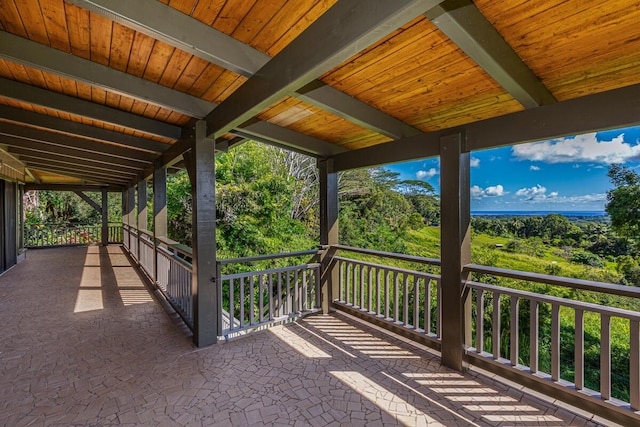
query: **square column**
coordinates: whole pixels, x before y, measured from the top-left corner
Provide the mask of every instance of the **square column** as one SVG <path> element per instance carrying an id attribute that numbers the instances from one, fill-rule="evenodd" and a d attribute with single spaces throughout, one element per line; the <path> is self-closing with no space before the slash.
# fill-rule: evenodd
<path id="1" fill-rule="evenodd" d="M 470 154 L 464 149 L 464 134 L 459 133 L 440 137 L 441 188 L 441 304 L 440 311 L 442 318 L 442 364 L 461 372 L 464 347 L 471 343 L 471 300 L 462 283 L 468 278 L 463 276 L 463 267 L 471 262 L 470 240 L 471 236 L 470 219 Z"/>
<path id="2" fill-rule="evenodd" d="M 322 246 L 338 244 L 339 238 L 338 209 L 338 175 L 334 170 L 333 163 L 333 159 L 322 159 L 318 161 L 319 176 L 320 218 L 320 245 Z M 321 259 L 322 268 L 321 289 L 320 288 L 322 307 L 322 312 L 326 314 L 331 310 L 331 304 L 334 299 L 338 297 L 339 273 L 334 263 L 331 262 L 336 250 L 330 248 L 323 255 Z"/>
<path id="3" fill-rule="evenodd" d="M 139 180 L 137 184 L 137 229 L 147 230 L 148 226 L 147 211 L 148 213 L 147 206 L 148 197 L 147 192 L 147 182 L 143 180 Z"/>
<path id="4" fill-rule="evenodd" d="M 102 188 L 101 191 L 101 244 L 104 246 L 108 245 L 109 241 L 109 236 L 108 213 L 108 192 L 106 188 Z"/>
<path id="5" fill-rule="evenodd" d="M 215 142 L 207 137 L 207 127 L 205 121 L 201 120 L 196 123 L 195 130 L 195 139 L 187 161 L 192 188 L 192 200 L 193 206 L 192 219 L 193 235 L 192 286 L 193 308 L 193 341 L 199 348 L 216 343 L 222 327 L 222 319 L 220 285 L 217 281 L 216 236 L 216 205 L 215 182 Z"/>

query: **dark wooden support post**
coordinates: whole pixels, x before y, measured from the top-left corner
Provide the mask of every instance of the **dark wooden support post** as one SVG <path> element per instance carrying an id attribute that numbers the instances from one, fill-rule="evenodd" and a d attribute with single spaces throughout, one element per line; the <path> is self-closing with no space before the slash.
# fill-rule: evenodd
<path id="1" fill-rule="evenodd" d="M 319 174 L 320 206 L 320 242 L 321 246 L 338 244 L 338 183 L 337 174 L 334 170 L 333 165 L 333 159 L 324 159 L 318 161 Z M 338 284 L 339 278 L 338 271 L 332 260 L 335 253 L 335 249 L 328 249 L 323 255 L 321 259 L 322 267 L 321 290 L 322 311 L 326 314 L 330 311 L 332 301 L 338 297 Z"/>
<path id="2" fill-rule="evenodd" d="M 109 241 L 109 235 L 108 212 L 108 192 L 106 188 L 102 188 L 101 191 L 101 225 L 101 242 L 103 246 L 108 245 Z"/>
<path id="3" fill-rule="evenodd" d="M 193 263 L 192 282 L 193 304 L 193 335 L 194 343 L 199 347 L 215 344 L 219 333 L 221 333 L 221 317 L 219 289 L 220 285 L 217 281 L 216 266 L 216 234 L 215 155 L 215 143 L 207 137 L 207 126 L 205 121 L 201 120 L 196 123 L 195 132 L 195 140 L 189 156 L 189 165 L 192 190 L 193 210 L 192 216 L 193 238 Z"/>
<path id="4" fill-rule="evenodd" d="M 135 214 L 135 187 L 133 186 L 127 189 L 127 222 L 130 228 L 132 227 L 135 228 L 137 224 Z M 129 239 L 128 246 L 130 252 L 131 250 L 131 233 L 129 233 Z"/>
<path id="5" fill-rule="evenodd" d="M 154 217 L 153 224 L 154 248 L 154 266 L 153 279 L 157 282 L 158 276 L 157 272 L 158 268 L 156 248 L 157 248 L 157 239 L 160 237 L 167 237 L 167 208 L 166 185 L 166 179 L 167 177 L 166 170 L 163 166 L 161 160 L 156 160 L 154 165 L 153 182 L 153 213 Z"/>
<path id="6" fill-rule="evenodd" d="M 469 345 L 471 338 L 471 299 L 461 283 L 467 278 L 463 276 L 463 266 L 471 262 L 470 240 L 470 155 L 465 150 L 463 133 L 444 136 L 440 139 L 441 185 L 441 259 L 442 295 L 440 311 L 442 318 L 442 363 L 446 366 L 461 371 L 463 367 L 462 363 L 465 345 Z"/>
<path id="7" fill-rule="evenodd" d="M 143 239 L 142 233 L 139 230 L 143 230 L 147 231 L 148 224 L 147 211 L 147 183 L 144 179 L 140 179 L 137 184 L 137 213 L 138 245 L 137 243 L 138 252 L 136 256 L 139 262 L 141 258 L 142 246 L 141 240 Z"/>

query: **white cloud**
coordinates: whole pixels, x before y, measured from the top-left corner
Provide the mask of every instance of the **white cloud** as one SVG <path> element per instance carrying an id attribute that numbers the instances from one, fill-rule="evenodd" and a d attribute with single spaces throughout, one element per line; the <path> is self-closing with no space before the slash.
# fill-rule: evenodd
<path id="1" fill-rule="evenodd" d="M 567 138 L 517 145 L 512 148 L 512 154 L 516 159 L 521 160 L 539 161 L 549 163 L 560 163 L 593 162 L 604 164 L 621 163 L 640 158 L 640 145 L 634 145 L 624 142 L 624 133 L 608 141 L 598 141 L 595 133 L 589 133 L 571 138 Z"/>
<path id="2" fill-rule="evenodd" d="M 470 167 L 475 168 L 479 167 L 480 165 L 480 159 L 478 158 L 471 157 L 470 162 Z"/>
<path id="3" fill-rule="evenodd" d="M 531 171 L 537 171 L 541 170 L 541 168 L 537 166 L 533 165 L 531 165 L 530 168 Z"/>
<path id="4" fill-rule="evenodd" d="M 435 168 L 431 168 L 428 170 L 419 170 L 416 174 L 417 179 L 421 179 L 428 180 L 430 179 L 439 173 Z"/>
<path id="5" fill-rule="evenodd" d="M 480 198 L 491 197 L 501 197 L 509 193 L 504 191 L 504 187 L 499 184 L 495 186 L 490 186 L 484 189 L 476 185 L 472 186 L 470 190 L 471 197 L 476 199 Z"/>
<path id="6" fill-rule="evenodd" d="M 524 197 L 524 201 L 545 201 L 551 199 L 557 198 L 559 194 L 556 190 L 547 194 L 547 188 L 539 184 L 535 186 L 528 188 L 522 188 L 516 191 L 515 195 L 517 196 Z"/>

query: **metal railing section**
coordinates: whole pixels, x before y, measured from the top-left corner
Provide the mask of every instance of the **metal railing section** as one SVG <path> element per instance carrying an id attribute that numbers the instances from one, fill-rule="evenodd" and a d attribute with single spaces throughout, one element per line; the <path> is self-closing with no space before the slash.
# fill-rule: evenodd
<path id="1" fill-rule="evenodd" d="M 426 336 L 437 341 L 441 335 L 441 317 L 439 312 L 440 302 L 440 275 L 378 264 L 336 256 L 334 260 L 339 272 L 338 300 L 333 303 L 343 304 L 360 311 L 365 314 L 405 328 Z M 415 262 L 421 260 L 411 259 Z"/>
<path id="2" fill-rule="evenodd" d="M 227 338 L 239 335 L 250 330 L 261 329 L 273 324 L 293 319 L 312 312 L 317 312 L 321 306 L 320 291 L 321 265 L 315 261 L 303 264 L 230 274 L 218 274 L 221 291 L 221 335 Z M 225 260 L 218 261 L 218 273 L 225 265 L 253 263 L 263 261 L 300 257 L 319 254 L 317 250 L 296 252 Z"/>
<path id="3" fill-rule="evenodd" d="M 640 410 L 640 312 L 486 284 L 468 280 L 466 287 L 474 292 L 475 312 L 474 320 L 475 334 L 475 346 L 467 348 L 466 357 L 471 364 L 481 360 L 491 361 L 498 370 L 507 370 L 538 379 L 549 380 L 556 386 L 564 387 L 568 392 L 575 391 L 586 397 L 591 396 L 615 407 L 635 411 Z M 467 270 L 472 272 L 572 288 L 640 299 L 640 289 L 625 286 L 474 265 L 468 265 Z M 600 330 L 599 344 L 600 362 L 599 366 L 600 376 L 599 392 L 587 389 L 585 385 L 585 319 L 589 316 L 599 318 Z M 628 373 L 612 372 L 611 329 L 612 321 L 628 325 L 629 351 L 629 369 Z M 544 306 L 550 309 L 551 320 L 550 343 L 550 372 L 543 372 L 540 363 L 541 316 L 540 309 Z M 612 374 L 624 377 L 628 375 L 629 403 L 612 397 Z M 566 349 L 567 345 L 573 348 L 573 367 L 574 374 L 573 383 L 561 377 L 562 368 L 561 363 L 561 345 Z M 528 342 L 520 343 L 523 304 L 529 311 Z M 561 310 L 566 318 L 573 318 L 572 330 L 569 335 L 561 333 Z M 520 357 L 522 344 L 529 349 L 528 361 Z M 508 354 L 501 354 L 501 350 L 502 340 L 508 340 Z M 562 341 L 572 334 L 574 343 Z M 508 311 L 507 324 L 503 311 L 506 307 Z M 490 327 L 484 324 L 488 320 L 492 323 Z M 508 298 L 508 305 L 500 304 Z"/>
<path id="4" fill-rule="evenodd" d="M 63 246 L 78 246 L 101 242 L 101 224 L 90 224 L 88 225 L 46 225 L 29 227 L 25 228 L 25 247 L 30 248 L 37 248 Z"/>
<path id="5" fill-rule="evenodd" d="M 156 284 L 165 297 L 167 299 L 189 327 L 193 329 L 192 272 L 192 265 L 176 255 L 178 254 L 170 247 L 156 246 Z"/>

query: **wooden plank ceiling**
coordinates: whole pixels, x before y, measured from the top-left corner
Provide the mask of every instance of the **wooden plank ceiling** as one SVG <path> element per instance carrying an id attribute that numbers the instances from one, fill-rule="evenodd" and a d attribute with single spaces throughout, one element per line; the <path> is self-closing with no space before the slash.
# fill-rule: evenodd
<path id="1" fill-rule="evenodd" d="M 323 157 L 462 125 L 640 83 L 640 2 L 633 0 L 528 1 L 524 0 L 498 0 L 398 1 L 419 12 L 384 21 L 395 25 L 386 32 L 381 24 L 374 42 L 352 43 L 338 63 L 324 70 L 319 66 L 325 58 L 313 58 L 314 52 L 304 52 L 301 35 L 314 24 L 338 32 L 349 25 L 320 23 L 326 12 L 366 2 L 346 0 L 137 0 L 131 3 L 114 0 L 0 0 L 0 147 L 22 161 L 30 171 L 30 179 L 43 183 L 86 183 L 125 186 L 149 175 L 155 158 L 161 157 L 165 164 L 184 151 L 193 121 L 231 110 L 225 101 L 245 84 L 260 84 L 260 69 L 269 62 L 281 60 L 287 73 L 286 51 L 295 49 L 314 61 L 315 74 L 277 96 L 254 100 L 259 109 L 251 120 L 211 136 L 234 143 L 250 137 Z M 385 0 L 370 1 L 371 10 Z"/>

